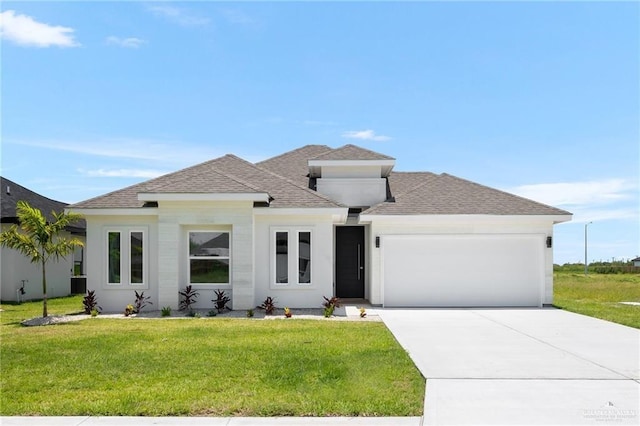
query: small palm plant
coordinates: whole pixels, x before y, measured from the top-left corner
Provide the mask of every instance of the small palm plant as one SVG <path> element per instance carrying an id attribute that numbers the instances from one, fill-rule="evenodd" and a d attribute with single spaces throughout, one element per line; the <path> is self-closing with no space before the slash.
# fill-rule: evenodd
<path id="1" fill-rule="evenodd" d="M 46 266 L 49 260 L 53 259 L 58 260 L 72 253 L 76 247 L 80 247 L 84 245 L 78 238 L 64 238 L 59 235 L 66 227 L 82 218 L 80 214 L 63 212 L 59 213 L 52 212 L 53 221 L 49 222 L 40 210 L 31 206 L 25 201 L 18 201 L 16 210 L 19 225 L 14 225 L 8 230 L 0 234 L 0 245 L 16 250 L 28 257 L 32 263 L 40 263 L 42 272 L 43 308 L 43 317 L 48 317 L 47 304 L 47 293 Z"/>

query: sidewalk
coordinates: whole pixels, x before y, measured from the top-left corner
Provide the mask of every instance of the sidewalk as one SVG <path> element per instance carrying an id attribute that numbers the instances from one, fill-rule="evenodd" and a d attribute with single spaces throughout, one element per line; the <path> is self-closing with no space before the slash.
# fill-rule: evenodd
<path id="1" fill-rule="evenodd" d="M 75 417 L 0 417 L 0 425 L 5 426 L 127 426 L 149 426 L 153 425 L 174 426 L 248 426 L 252 425 L 263 426 L 325 425 L 338 426 L 370 425 L 377 426 L 422 426 L 422 417 L 284 417 L 277 417 L 273 418 L 265 417 L 99 417 L 77 416 Z"/>

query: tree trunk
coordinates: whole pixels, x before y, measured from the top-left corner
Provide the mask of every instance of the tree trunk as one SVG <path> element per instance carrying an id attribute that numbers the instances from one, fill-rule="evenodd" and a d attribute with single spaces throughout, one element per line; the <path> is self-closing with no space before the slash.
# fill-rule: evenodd
<path id="1" fill-rule="evenodd" d="M 43 299 L 43 317 L 47 317 L 48 316 L 47 305 L 47 297 L 46 276 L 46 262 L 43 256 L 42 267 L 42 277 Z"/>

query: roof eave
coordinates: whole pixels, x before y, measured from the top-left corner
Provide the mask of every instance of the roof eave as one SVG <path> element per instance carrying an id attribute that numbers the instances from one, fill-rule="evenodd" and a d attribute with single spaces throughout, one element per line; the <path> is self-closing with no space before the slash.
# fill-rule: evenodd
<path id="1" fill-rule="evenodd" d="M 70 212 L 82 214 L 84 216 L 101 216 L 112 215 L 135 216 L 153 216 L 158 214 L 158 208 L 140 207 L 128 207 L 106 208 L 71 207 L 65 209 L 66 212 Z"/>
<path id="2" fill-rule="evenodd" d="M 563 214 L 552 215 L 528 214 L 530 215 L 516 214 L 507 214 L 503 215 L 493 214 L 394 214 L 386 214 L 364 213 L 360 215 L 360 223 L 370 223 L 375 220 L 384 221 L 394 221 L 401 217 L 403 222 L 420 222 L 425 220 L 436 221 L 441 221 L 454 220 L 458 221 L 467 220 L 474 220 L 490 222 L 493 221 L 512 221 L 521 222 L 542 221 L 547 222 L 551 221 L 554 224 L 564 223 L 572 220 L 572 214 L 562 215 Z"/>
<path id="3" fill-rule="evenodd" d="M 138 201 L 241 201 L 264 202 L 269 202 L 270 198 L 268 193 L 138 193 Z"/>

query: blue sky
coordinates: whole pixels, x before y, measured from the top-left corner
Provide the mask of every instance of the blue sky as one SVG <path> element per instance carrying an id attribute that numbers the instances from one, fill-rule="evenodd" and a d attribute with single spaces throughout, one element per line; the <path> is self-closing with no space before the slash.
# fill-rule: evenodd
<path id="1" fill-rule="evenodd" d="M 336 148 L 350 142 L 397 158 L 396 170 L 444 172 L 541 201 L 574 212 L 574 221 L 555 227 L 555 263 L 582 261 L 584 254 L 584 226 L 589 220 L 589 260 L 630 258 L 640 254 L 639 204 L 640 120 L 640 5 L 635 2 L 425 2 L 393 3 L 371 2 L 237 2 L 6 2 L 2 4 L 1 101 L 2 175 L 51 198 L 73 203 L 231 152 L 253 162 L 308 144 L 325 144 Z"/>

